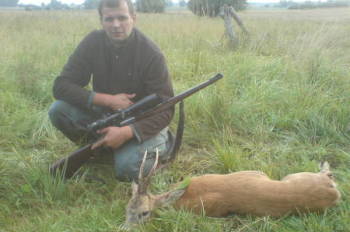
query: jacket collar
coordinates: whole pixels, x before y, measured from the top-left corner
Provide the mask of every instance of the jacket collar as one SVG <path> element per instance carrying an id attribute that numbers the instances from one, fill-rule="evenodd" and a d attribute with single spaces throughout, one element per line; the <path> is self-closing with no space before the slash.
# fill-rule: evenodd
<path id="1" fill-rule="evenodd" d="M 134 42 L 136 32 L 134 31 L 136 30 L 134 27 L 130 35 L 126 40 L 122 41 L 121 42 L 117 44 L 113 43 L 109 37 L 107 36 L 106 32 L 104 32 L 105 38 L 105 42 L 108 48 L 115 53 L 118 54 L 132 43 L 133 40 Z"/>

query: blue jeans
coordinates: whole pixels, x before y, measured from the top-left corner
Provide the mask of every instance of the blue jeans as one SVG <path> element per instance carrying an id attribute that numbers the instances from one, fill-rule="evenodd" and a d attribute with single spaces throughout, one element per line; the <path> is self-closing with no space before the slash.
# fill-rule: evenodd
<path id="1" fill-rule="evenodd" d="M 159 162 L 164 163 L 170 158 L 168 151 L 170 145 L 169 142 L 169 137 L 170 139 L 168 128 L 164 128 L 159 134 L 148 140 L 141 143 L 135 138 L 130 140 L 117 149 L 99 149 L 99 153 L 98 156 L 106 156 L 110 158 L 110 162 L 114 164 L 116 178 L 121 181 L 128 181 L 137 180 L 141 163 L 145 152 L 147 149 L 148 154 L 144 170 L 144 175 L 148 174 L 154 163 L 155 155 L 157 148 L 159 152 Z M 72 141 L 76 143 L 85 143 L 93 141 L 97 138 L 87 134 L 84 125 L 92 122 L 103 116 L 103 110 L 97 107 L 91 110 L 84 110 L 71 105 L 63 101 L 57 100 L 51 106 L 49 112 L 50 119 L 53 125 Z"/>

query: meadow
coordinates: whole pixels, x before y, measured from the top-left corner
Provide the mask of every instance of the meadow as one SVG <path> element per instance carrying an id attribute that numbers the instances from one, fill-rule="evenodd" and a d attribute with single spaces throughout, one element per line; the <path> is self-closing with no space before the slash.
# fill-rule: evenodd
<path id="1" fill-rule="evenodd" d="M 157 211 L 150 223 L 139 227 L 134 231 L 189 231 L 292 232 L 296 231 L 343 232 L 350 231 L 350 54 L 350 8 L 294 11 L 257 11 L 249 10 L 239 13 L 250 33 L 249 39 L 240 34 L 240 45 L 234 50 L 230 49 L 222 37 L 224 31 L 223 20 L 216 18 L 197 17 L 188 12 L 161 14 L 138 14 L 137 26 L 159 44 L 167 59 L 175 90 L 177 94 L 207 79 L 219 72 L 225 75 L 224 79 L 191 97 L 185 101 L 186 126 L 182 148 L 175 161 L 169 168 L 160 172 L 153 178 L 152 192 L 164 192 L 183 178 L 208 173 L 226 173 L 243 170 L 262 170 L 275 180 L 291 173 L 306 171 L 318 171 L 318 163 L 327 159 L 334 171 L 342 199 L 339 205 L 320 214 L 294 215 L 278 218 L 233 215 L 227 218 L 210 218 L 168 208 Z M 48 108 L 53 101 L 51 89 L 53 81 L 80 40 L 89 32 L 100 27 L 97 11 L 49 12 L 0 11 L 0 232 L 118 232 L 125 218 L 125 206 L 131 195 L 130 184 L 116 181 L 110 166 L 88 165 L 83 168 L 79 177 L 65 182 L 48 174 L 48 165 L 78 148 L 50 125 L 47 114 Z M 94 175 L 105 180 L 105 184 L 87 180 L 87 175 Z M 171 126 L 175 130 L 176 117 Z"/>

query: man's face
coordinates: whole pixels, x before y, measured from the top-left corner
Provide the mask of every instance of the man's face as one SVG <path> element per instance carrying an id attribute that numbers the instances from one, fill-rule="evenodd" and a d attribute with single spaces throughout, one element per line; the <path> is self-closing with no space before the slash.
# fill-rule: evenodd
<path id="1" fill-rule="evenodd" d="M 120 6 L 116 8 L 102 8 L 101 13 L 102 13 L 101 22 L 103 28 L 106 32 L 109 38 L 113 41 L 122 41 L 128 38 L 132 31 L 134 25 L 135 19 L 135 15 L 130 15 L 128 6 L 126 2 L 125 1 L 121 1 Z"/>

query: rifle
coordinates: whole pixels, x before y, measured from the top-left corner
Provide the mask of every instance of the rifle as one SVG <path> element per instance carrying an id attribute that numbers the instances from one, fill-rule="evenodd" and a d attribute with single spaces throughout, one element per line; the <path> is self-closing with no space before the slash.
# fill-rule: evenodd
<path id="1" fill-rule="evenodd" d="M 176 96 L 170 98 L 163 101 L 162 98 L 155 94 L 149 95 L 125 109 L 117 111 L 116 113 L 109 115 L 86 126 L 88 133 L 95 134 L 97 130 L 113 125 L 122 127 L 152 116 L 172 106 L 202 89 L 212 84 L 224 76 L 220 73 L 206 81 Z M 62 178 L 71 178 L 83 164 L 87 162 L 94 154 L 91 146 L 95 143 L 88 143 L 88 144 L 80 148 L 69 155 L 57 161 L 49 168 L 49 172 L 54 176 L 62 172 Z"/>

